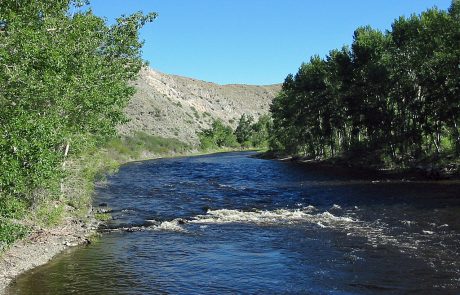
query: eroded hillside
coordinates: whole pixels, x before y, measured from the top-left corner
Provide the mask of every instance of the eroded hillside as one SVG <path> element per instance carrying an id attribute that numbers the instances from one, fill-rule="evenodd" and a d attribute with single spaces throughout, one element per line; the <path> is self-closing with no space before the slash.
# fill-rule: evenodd
<path id="1" fill-rule="evenodd" d="M 123 134 L 129 134 L 135 131 L 143 131 L 150 134 L 176 138 L 189 143 L 198 143 L 197 132 L 208 127 L 214 118 L 218 118 L 235 127 L 241 115 L 245 113 L 252 115 L 256 118 L 268 112 L 270 103 L 280 90 L 280 85 L 261 86 L 245 85 L 223 85 L 177 76 L 164 74 L 151 69 L 144 69 L 135 84 L 138 91 L 131 101 L 126 111 L 130 121 L 118 129 Z"/>

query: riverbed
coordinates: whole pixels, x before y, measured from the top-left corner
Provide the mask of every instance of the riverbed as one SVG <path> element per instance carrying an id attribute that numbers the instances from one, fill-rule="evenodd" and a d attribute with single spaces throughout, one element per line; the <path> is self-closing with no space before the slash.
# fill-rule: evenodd
<path id="1" fill-rule="evenodd" d="M 49 263 L 23 274 L 8 289 L 7 294 L 291 294 L 453 294 L 460 293 L 460 184 L 456 182 L 432 182 L 388 180 L 374 176 L 313 168 L 297 163 L 264 160 L 251 157 L 251 151 L 136 162 L 122 166 L 118 173 L 109 177 L 106 185 L 98 187 L 94 205 L 108 204 L 113 217 L 101 231 L 101 237 L 89 245 L 68 250 Z"/>

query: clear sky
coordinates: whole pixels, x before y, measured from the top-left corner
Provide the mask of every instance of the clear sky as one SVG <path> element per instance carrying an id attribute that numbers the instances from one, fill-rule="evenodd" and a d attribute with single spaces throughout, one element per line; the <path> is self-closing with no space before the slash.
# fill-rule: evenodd
<path id="1" fill-rule="evenodd" d="M 95 13 L 112 21 L 115 17 L 137 11 L 153 11 L 159 13 L 159 18 L 153 23 L 146 26 L 141 33 L 145 43 L 142 56 L 150 62 L 151 67 L 166 73 L 175 74 L 223 84 L 235 83 L 254 84 L 268 84 L 281 83 L 287 74 L 296 72 L 302 62 L 306 61 L 314 54 L 325 55 L 332 49 L 351 43 L 353 32 L 358 26 L 370 25 L 374 28 L 385 30 L 390 29 L 392 21 L 401 15 L 409 16 L 435 6 L 441 9 L 446 9 L 450 6 L 451 0 L 280 0 L 92 0 L 91 5 Z"/>

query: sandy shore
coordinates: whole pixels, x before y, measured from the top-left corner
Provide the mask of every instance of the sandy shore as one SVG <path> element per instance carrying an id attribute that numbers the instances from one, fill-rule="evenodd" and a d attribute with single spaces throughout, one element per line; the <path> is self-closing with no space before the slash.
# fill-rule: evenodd
<path id="1" fill-rule="evenodd" d="M 20 274 L 35 267 L 45 264 L 58 254 L 67 248 L 91 242 L 88 240 L 96 231 L 98 223 L 95 219 L 87 222 L 71 218 L 67 218 L 58 226 L 51 229 L 36 229 L 26 238 L 17 242 L 13 245 L 4 253 L 0 257 L 0 294 L 5 294 L 7 286 Z"/>

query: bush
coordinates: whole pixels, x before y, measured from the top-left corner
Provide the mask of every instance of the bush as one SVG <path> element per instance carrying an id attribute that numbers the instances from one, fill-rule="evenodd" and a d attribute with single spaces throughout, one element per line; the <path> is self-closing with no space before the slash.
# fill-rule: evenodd
<path id="1" fill-rule="evenodd" d="M 117 19 L 114 24 L 109 26 L 106 21 L 81 6 L 85 1 L 71 0 L 27 1 L 3 0 L 0 6 L 0 125 L 0 238 L 3 246 L 25 233 L 23 228 L 11 220 L 23 216 L 27 208 L 38 209 L 35 216 L 48 224 L 57 223 L 62 215 L 62 203 L 48 210 L 46 205 L 52 203 L 65 192 L 60 186 L 70 173 L 78 172 L 80 184 L 84 184 L 92 174 L 92 168 L 68 171 L 70 162 L 90 154 L 93 149 L 115 134 L 117 125 L 125 121 L 123 111 L 134 91 L 131 81 L 135 80 L 144 63 L 141 57 L 142 43 L 139 39 L 139 28 L 156 17 L 154 13 L 145 15 L 138 13 Z M 93 163 L 83 166 L 92 167 Z"/>
<path id="2" fill-rule="evenodd" d="M 200 141 L 200 145 L 203 150 L 207 150 L 211 149 L 227 147 L 237 147 L 238 145 L 237 139 L 231 127 L 224 125 L 222 121 L 219 120 L 215 120 L 212 125 L 210 129 L 206 129 L 198 134 Z"/>
<path id="3" fill-rule="evenodd" d="M 15 224 L 11 222 L 2 220 L 0 218 L 0 251 L 4 251 L 6 247 L 13 243 L 17 240 L 25 236 L 28 232 L 28 228 L 22 225 Z"/>
<path id="4" fill-rule="evenodd" d="M 245 148 L 249 148 L 254 147 L 259 148 L 268 147 L 269 131 L 271 127 L 271 120 L 270 116 L 266 115 L 261 116 L 258 121 L 254 123 L 253 117 L 249 115 L 243 114 L 240 119 L 237 127 L 235 131 L 235 135 L 239 144 Z"/>
<path id="5" fill-rule="evenodd" d="M 27 206 L 27 203 L 14 197 L 0 196 L 0 218 L 12 218 L 16 219 L 21 218 L 25 215 Z"/>
<path id="6" fill-rule="evenodd" d="M 120 157 L 126 156 L 133 159 L 137 159 L 145 152 L 157 155 L 171 153 L 182 153 L 187 151 L 191 148 L 189 145 L 177 139 L 171 138 L 165 138 L 158 136 L 150 135 L 144 132 L 136 132 L 134 135 L 115 138 L 108 142 L 105 146 L 109 153 L 116 154 Z"/>

